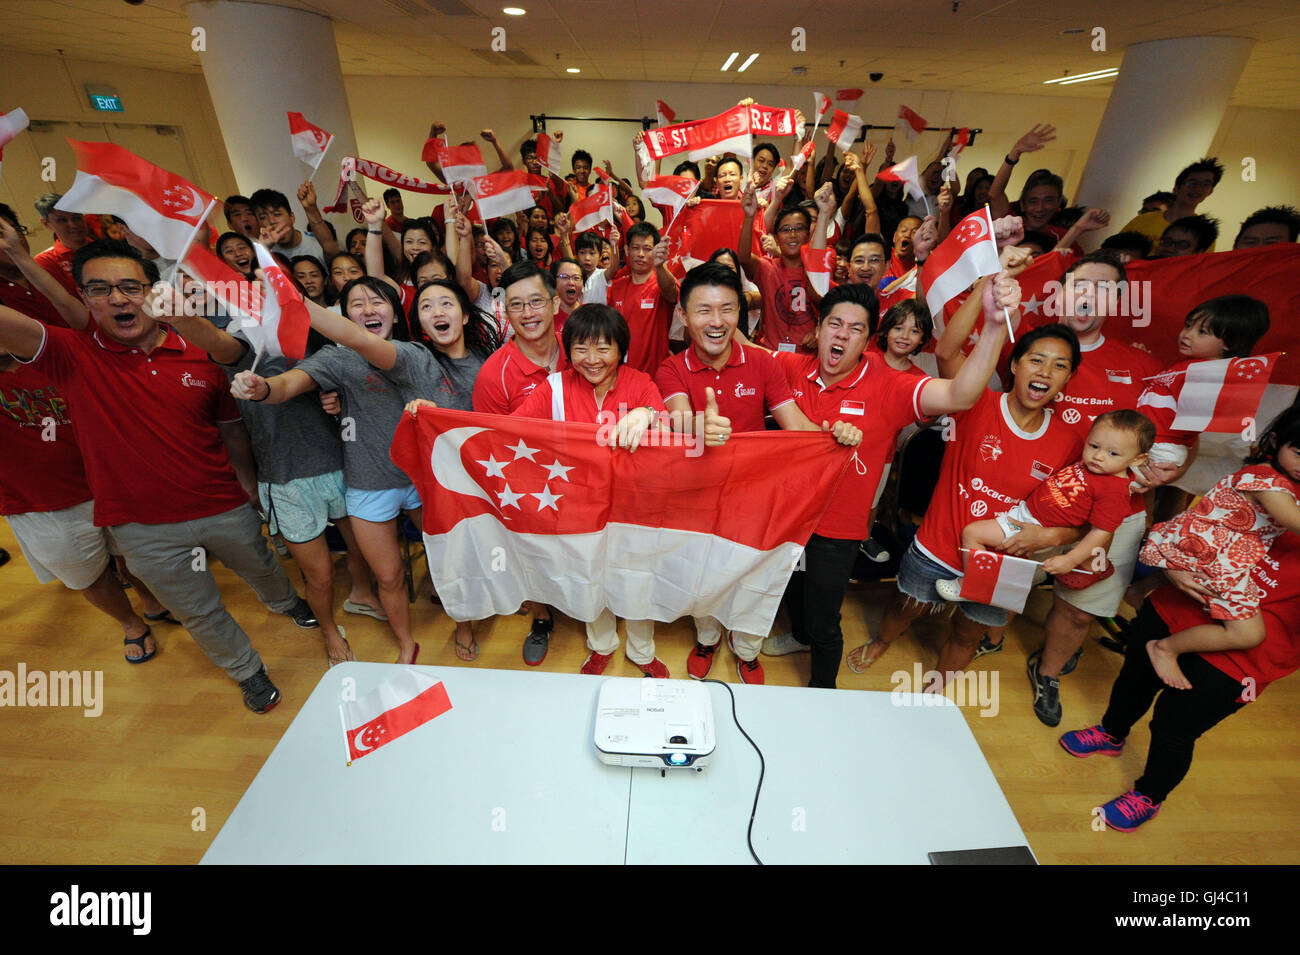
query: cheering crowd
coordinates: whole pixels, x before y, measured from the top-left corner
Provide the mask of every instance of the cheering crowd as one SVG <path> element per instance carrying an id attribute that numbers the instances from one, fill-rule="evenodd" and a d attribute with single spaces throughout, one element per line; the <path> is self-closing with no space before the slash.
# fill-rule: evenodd
<path id="1" fill-rule="evenodd" d="M 537 140 L 523 141 L 518 166 L 545 181 L 531 209 L 484 222 L 460 192 L 425 216 L 407 216 L 411 196 L 392 188 L 359 206 L 364 224 L 338 237 L 307 182 L 291 197 L 271 187 L 223 200 L 227 232 L 205 240 L 238 276 L 257 281 L 256 242 L 271 250 L 305 300 L 312 326 L 305 359 L 259 356 L 242 328 L 224 316 L 187 314 L 180 289 L 154 284 L 174 266 L 115 217 L 59 211 L 55 194 L 33 204 L 56 242 L 33 257 L 20 215 L 0 204 L 0 506 L 39 582 L 60 581 L 123 626 L 126 661 L 138 665 L 155 657 L 154 625 L 183 626 L 261 714 L 281 698 L 249 636 L 229 614 L 206 561 L 216 559 L 250 584 L 265 606 L 321 633 L 329 665 L 354 658 L 334 603 L 335 552 L 345 552 L 349 593 L 341 609 L 388 623 L 402 664 L 418 660 L 400 541 L 421 519 L 422 499 L 388 452 L 400 418 L 425 406 L 595 424 L 603 409 L 620 408 L 614 442 L 634 450 L 651 429 L 688 433 L 717 448 L 736 432 L 807 430 L 854 448 L 854 462 L 831 497 L 784 595 L 784 625 L 769 633 L 726 632 L 740 681 L 764 683 L 761 656 L 810 652 L 812 687 L 834 688 L 842 657 L 854 673 L 875 664 L 921 614 L 953 611 L 936 669 L 952 681 L 979 656 L 1001 651 L 1008 610 L 962 597 L 968 555 L 982 549 L 1041 560 L 1054 592 L 1041 647 L 1028 661 L 1036 716 L 1049 727 L 1062 722 L 1060 679 L 1074 669 L 1095 620 L 1127 635 L 1126 659 L 1100 723 L 1060 737 L 1071 755 L 1118 754 L 1135 722 L 1155 703 L 1150 759 L 1133 789 L 1104 806 L 1108 824 L 1127 831 L 1150 819 L 1190 767 L 1194 740 L 1300 661 L 1300 516 L 1300 408 L 1261 429 L 1251 456 L 1196 503 L 1172 486 L 1195 460 L 1199 434 L 1175 427 L 1179 393 L 1190 362 L 1250 357 L 1276 317 L 1248 288 L 1199 303 L 1186 317 L 1172 368 L 1130 344 L 1106 302 L 1134 260 L 1205 254 L 1227 244 L 1217 221 L 1197 211 L 1224 175 L 1216 159 L 1195 160 L 1130 214 L 1068 206 L 1061 177 L 1044 168 L 1020 177 L 1015 166 L 1055 138 L 1052 126 L 1036 126 L 1011 145 L 1000 168 L 945 179 L 952 135 L 919 173 L 922 196 L 879 174 L 895 164 L 894 142 L 808 156 L 807 140 L 675 164 L 670 175 L 699 184 L 685 205 L 731 203 L 739 230 L 685 258 L 669 224 L 682 211 L 637 195 L 665 175 L 634 139 L 630 179 L 577 148 L 564 178 L 539 162 Z M 965 218 L 989 206 L 1001 270 L 978 281 L 942 316 L 931 316 L 919 268 Z M 898 581 L 877 635 L 845 656 L 839 614 L 858 567 L 894 563 Z M 1288 206 L 1243 213 L 1231 249 L 1296 242 L 1300 215 Z M 1054 318 L 1021 313 L 1020 273 L 1048 254 L 1062 261 Z M 610 610 L 587 622 L 586 674 L 602 674 L 620 644 Z M 650 677 L 670 677 L 655 648 L 653 620 L 627 620 L 627 657 Z M 696 644 L 683 663 L 690 678 L 706 678 L 724 640 L 720 621 L 696 617 Z M 535 602 L 523 661 L 542 665 L 554 627 L 553 609 Z M 615 220 L 580 232 L 573 209 L 609 189 Z M 476 660 L 475 620 L 454 620 L 457 659 Z M 306 595 L 297 593 L 263 531 L 302 571 Z M 809 253 L 834 250 L 828 282 L 809 273 Z M 516 165 L 492 129 L 481 132 L 503 171 Z M 904 506 L 897 470 L 932 492 Z M 1084 234 L 1103 233 L 1098 250 L 1083 254 Z M 886 545 L 872 533 L 881 523 L 899 538 Z"/>

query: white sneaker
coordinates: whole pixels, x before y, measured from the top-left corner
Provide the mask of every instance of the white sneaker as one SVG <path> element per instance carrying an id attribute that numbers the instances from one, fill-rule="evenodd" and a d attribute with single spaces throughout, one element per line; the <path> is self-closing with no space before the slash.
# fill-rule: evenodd
<path id="1" fill-rule="evenodd" d="M 811 647 L 796 640 L 789 631 L 771 635 L 764 639 L 761 649 L 762 654 L 770 656 L 777 656 L 786 655 L 797 652 L 808 652 Z"/>
<path id="2" fill-rule="evenodd" d="M 961 593 L 961 578 L 942 580 L 935 581 L 935 588 L 938 594 L 947 601 L 958 601 L 962 600 Z"/>

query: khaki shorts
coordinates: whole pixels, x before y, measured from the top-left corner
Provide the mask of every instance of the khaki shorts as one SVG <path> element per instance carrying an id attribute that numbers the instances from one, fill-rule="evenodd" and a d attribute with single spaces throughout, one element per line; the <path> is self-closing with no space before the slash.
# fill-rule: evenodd
<path id="1" fill-rule="evenodd" d="M 1116 569 L 1110 577 L 1082 590 L 1072 590 L 1057 583 L 1053 590 L 1062 600 L 1083 611 L 1098 617 L 1113 617 L 1117 612 L 1124 594 L 1132 580 L 1142 542 L 1146 532 L 1146 515 L 1144 510 L 1129 516 L 1115 531 L 1107 556 Z"/>
<path id="2" fill-rule="evenodd" d="M 71 590 L 84 590 L 96 581 L 106 568 L 110 558 L 109 542 L 104 529 L 93 524 L 93 500 L 57 511 L 35 512 L 7 516 L 7 520 L 37 580 L 43 584 L 58 580 Z"/>

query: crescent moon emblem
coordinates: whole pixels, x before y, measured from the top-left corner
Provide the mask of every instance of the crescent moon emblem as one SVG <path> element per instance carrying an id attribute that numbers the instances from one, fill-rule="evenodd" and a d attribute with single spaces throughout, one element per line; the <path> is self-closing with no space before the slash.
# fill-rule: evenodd
<path id="1" fill-rule="evenodd" d="M 191 218 L 200 215 L 203 211 L 205 207 L 198 192 L 193 187 L 187 186 L 185 188 L 189 191 L 191 204 L 190 208 L 176 212 L 176 215 Z"/>
<path id="2" fill-rule="evenodd" d="M 965 227 L 963 231 L 970 233 L 972 224 L 978 226 L 978 231 L 970 235 L 971 241 L 975 241 L 981 239 L 988 231 L 985 221 L 982 215 L 975 219 Z"/>
<path id="3" fill-rule="evenodd" d="M 353 747 L 360 753 L 366 752 L 373 748 L 364 743 L 365 730 L 356 733 L 353 739 Z"/>
<path id="4" fill-rule="evenodd" d="M 461 449 L 465 441 L 477 434 L 490 429 L 476 427 L 455 428 L 439 435 L 435 440 L 431 455 L 431 466 L 437 482 L 447 490 L 481 499 L 496 507 L 489 495 L 479 486 L 467 472 L 461 459 Z"/>

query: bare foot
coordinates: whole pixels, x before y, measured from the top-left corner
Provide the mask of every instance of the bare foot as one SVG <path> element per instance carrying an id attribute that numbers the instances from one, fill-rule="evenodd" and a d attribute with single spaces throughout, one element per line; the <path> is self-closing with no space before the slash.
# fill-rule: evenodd
<path id="1" fill-rule="evenodd" d="M 1147 643 L 1146 648 L 1157 675 L 1170 687 L 1184 690 L 1193 688 L 1191 684 L 1184 675 L 1177 663 L 1177 655 L 1161 646 L 1163 640 L 1152 640 Z"/>
<path id="2" fill-rule="evenodd" d="M 879 640 L 873 639 L 861 645 L 850 652 L 846 658 L 846 662 L 850 670 L 856 673 L 862 673 L 884 654 L 889 648 L 890 644 Z"/>
<path id="3" fill-rule="evenodd" d="M 340 629 L 335 637 L 325 637 L 325 646 L 327 653 L 329 666 L 332 667 L 339 663 L 352 661 L 356 659 L 341 629 Z"/>
<path id="4" fill-rule="evenodd" d="M 407 641 L 399 643 L 399 654 L 398 658 L 395 662 L 398 664 L 413 664 L 417 650 L 417 644 L 408 638 Z"/>

